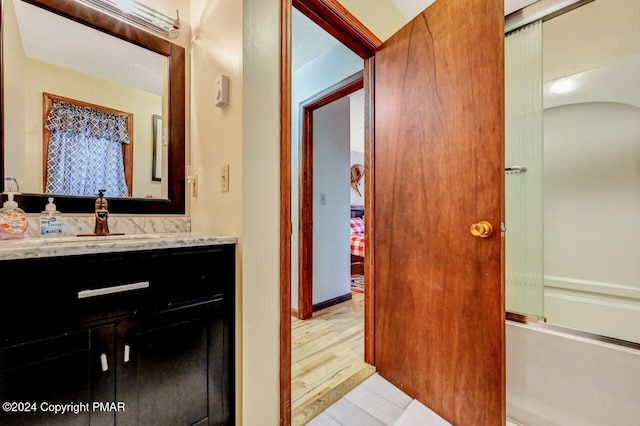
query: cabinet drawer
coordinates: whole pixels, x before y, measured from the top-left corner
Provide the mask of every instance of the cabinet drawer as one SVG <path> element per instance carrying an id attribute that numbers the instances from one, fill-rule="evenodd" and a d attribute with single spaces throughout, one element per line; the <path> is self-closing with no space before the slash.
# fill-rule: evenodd
<path id="1" fill-rule="evenodd" d="M 187 251 L 176 253 L 162 253 L 151 259 L 155 266 L 151 280 L 150 303 L 156 307 L 170 306 L 177 303 L 188 302 L 215 297 L 221 297 L 230 292 L 229 286 L 235 285 L 232 274 L 235 265 L 232 251 L 221 248 L 204 251 Z"/>
<path id="2" fill-rule="evenodd" d="M 90 348 L 89 330 L 84 330 L 79 332 L 40 340 L 29 344 L 21 344 L 7 347 L 0 350 L 0 371 L 7 371 L 23 367 L 32 364 L 40 363 L 65 356 L 71 353 L 89 352 Z"/>
<path id="3" fill-rule="evenodd" d="M 6 295 L 0 302 L 0 329 L 0 344 L 5 345 L 60 333 L 71 332 L 96 322 L 131 313 L 148 311 L 210 298 L 219 298 L 233 290 L 235 254 L 233 245 L 167 249 L 17 260 L 0 262 L 3 273 L 21 277 L 6 290 Z"/>
<path id="4" fill-rule="evenodd" d="M 86 320 L 109 317 L 133 311 L 155 310 L 182 303 L 189 303 L 199 300 L 223 296 L 233 282 L 233 277 L 229 275 L 228 270 L 233 270 L 234 259 L 232 250 L 227 247 L 198 248 L 156 250 L 134 253 L 124 252 L 104 258 L 94 259 L 84 264 L 83 268 L 101 272 L 91 274 L 92 280 L 78 284 L 76 295 L 76 305 L 82 317 Z"/>

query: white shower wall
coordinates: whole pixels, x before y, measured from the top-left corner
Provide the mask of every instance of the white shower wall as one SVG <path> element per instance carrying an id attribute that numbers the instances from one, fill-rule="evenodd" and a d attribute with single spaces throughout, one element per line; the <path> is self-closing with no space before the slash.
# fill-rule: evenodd
<path id="1" fill-rule="evenodd" d="M 544 312 L 547 322 L 640 343 L 640 263 L 637 258 L 640 251 L 640 119 L 640 108 L 618 103 L 592 102 L 557 107 L 544 110 L 544 250 L 545 290 Z"/>

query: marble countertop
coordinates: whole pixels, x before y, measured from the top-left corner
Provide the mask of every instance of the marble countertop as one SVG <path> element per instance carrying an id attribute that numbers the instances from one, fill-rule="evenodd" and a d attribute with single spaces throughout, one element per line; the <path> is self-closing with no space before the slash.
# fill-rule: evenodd
<path id="1" fill-rule="evenodd" d="M 219 236 L 211 234 L 184 232 L 161 233 L 118 235 L 103 236 L 27 238 L 15 240 L 0 240 L 0 261 L 18 259 L 76 255 L 130 251 L 200 246 L 234 244 L 238 241 L 234 236 Z"/>

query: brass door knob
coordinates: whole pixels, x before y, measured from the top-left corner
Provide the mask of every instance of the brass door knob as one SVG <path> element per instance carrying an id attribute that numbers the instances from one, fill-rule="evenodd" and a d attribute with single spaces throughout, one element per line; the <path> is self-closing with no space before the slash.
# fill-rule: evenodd
<path id="1" fill-rule="evenodd" d="M 471 225 L 470 231 L 473 236 L 481 238 L 486 238 L 491 235 L 493 230 L 492 226 L 489 222 L 485 221 L 480 221 Z"/>

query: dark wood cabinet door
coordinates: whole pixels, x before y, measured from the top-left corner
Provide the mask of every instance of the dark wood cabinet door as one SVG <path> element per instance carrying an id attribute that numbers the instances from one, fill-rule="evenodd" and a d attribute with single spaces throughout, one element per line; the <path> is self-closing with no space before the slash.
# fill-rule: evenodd
<path id="1" fill-rule="evenodd" d="M 114 333 L 112 325 L 0 349 L 0 401 L 4 404 L 0 413 L 0 424 L 5 425 L 45 426 L 106 425 L 114 425 L 114 413 L 93 411 L 92 401 L 113 401 L 115 393 L 113 368 L 109 363 L 114 360 L 112 352 Z M 67 410 L 64 414 L 54 411 L 56 407 Z M 103 371 L 103 366 L 106 361 L 107 371 Z"/>
<path id="2" fill-rule="evenodd" d="M 126 411 L 117 414 L 117 424 L 160 426 L 187 426 L 195 424 L 226 424 L 222 418 L 223 392 L 223 368 L 224 354 L 221 350 L 223 322 L 222 315 L 222 300 L 181 308 L 154 314 L 141 315 L 136 329 L 124 323 L 118 332 L 118 344 L 123 348 L 116 351 L 123 354 L 118 375 L 118 399 L 125 401 Z M 124 362 L 124 349 L 128 345 L 128 362 Z"/>

